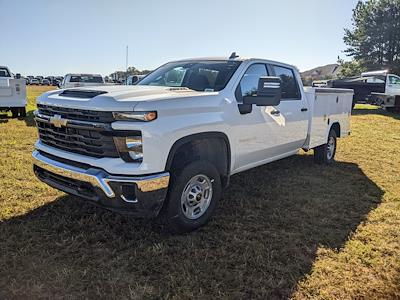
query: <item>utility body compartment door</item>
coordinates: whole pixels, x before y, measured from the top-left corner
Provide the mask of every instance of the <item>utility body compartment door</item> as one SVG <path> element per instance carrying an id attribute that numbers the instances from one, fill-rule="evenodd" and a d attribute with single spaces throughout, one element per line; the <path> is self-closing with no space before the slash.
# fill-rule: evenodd
<path id="1" fill-rule="evenodd" d="M 347 136 L 350 132 L 350 117 L 352 108 L 353 90 L 346 89 L 324 88 L 306 88 L 306 94 L 309 104 L 310 109 L 309 136 L 305 145 L 304 148 L 311 149 L 326 143 L 329 131 L 333 123 L 338 123 L 340 127 L 340 137 Z"/>
<path id="2" fill-rule="evenodd" d="M 0 107 L 24 107 L 26 104 L 26 81 L 23 79 L 2 79 L 2 83 L 0 86 Z"/>

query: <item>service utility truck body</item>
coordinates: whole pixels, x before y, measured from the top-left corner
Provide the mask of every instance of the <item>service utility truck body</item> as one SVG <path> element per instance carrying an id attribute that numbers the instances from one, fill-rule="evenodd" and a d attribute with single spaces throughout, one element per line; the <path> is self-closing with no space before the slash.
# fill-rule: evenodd
<path id="1" fill-rule="evenodd" d="M 39 136 L 34 153 L 34 170 L 38 178 L 53 187 L 96 203 L 109 209 L 142 217 L 154 217 L 161 214 L 171 230 L 181 232 L 194 230 L 208 221 L 231 175 L 295 154 L 301 149 L 314 151 L 316 162 L 329 163 L 333 161 L 336 149 L 336 138 L 348 136 L 350 132 L 350 119 L 353 90 L 318 88 L 303 88 L 298 70 L 291 65 L 260 59 L 244 59 L 233 56 L 229 58 L 211 58 L 177 61 L 165 64 L 142 79 L 137 86 L 105 86 L 93 88 L 66 89 L 48 92 L 37 98 L 38 109 L 35 113 Z"/>
<path id="2" fill-rule="evenodd" d="M 26 79 L 15 79 L 13 75 L 8 68 L 4 66 L 0 66 L 0 111 L 12 111 L 12 117 L 15 118 L 19 116 L 24 118 L 26 115 Z"/>

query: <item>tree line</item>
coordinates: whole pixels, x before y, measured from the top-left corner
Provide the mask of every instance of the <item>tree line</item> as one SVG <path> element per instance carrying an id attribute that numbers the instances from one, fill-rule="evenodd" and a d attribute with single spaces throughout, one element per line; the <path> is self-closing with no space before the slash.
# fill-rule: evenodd
<path id="1" fill-rule="evenodd" d="M 400 0 L 372 0 L 362 1 L 360 0 L 353 11 L 352 24 L 352 28 L 346 28 L 344 34 L 344 41 L 347 46 L 344 52 L 353 59 L 347 63 L 340 59 L 339 62 L 342 66 L 341 75 L 345 77 L 348 76 L 358 75 L 362 72 L 368 70 L 373 70 L 388 69 L 394 73 L 400 74 Z"/>

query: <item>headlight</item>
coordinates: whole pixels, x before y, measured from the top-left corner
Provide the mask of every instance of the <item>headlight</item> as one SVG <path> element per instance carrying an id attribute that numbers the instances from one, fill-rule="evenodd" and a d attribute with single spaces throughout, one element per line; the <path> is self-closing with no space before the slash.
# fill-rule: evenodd
<path id="1" fill-rule="evenodd" d="M 143 149 L 142 136 L 132 136 L 130 137 L 116 137 L 114 138 L 118 151 L 120 154 L 122 159 L 128 162 L 141 162 L 143 159 Z"/>
<path id="2" fill-rule="evenodd" d="M 157 119 L 157 112 L 155 111 L 149 111 L 147 112 L 115 112 L 114 111 L 113 116 L 115 120 L 126 121 L 141 121 L 148 122 Z"/>

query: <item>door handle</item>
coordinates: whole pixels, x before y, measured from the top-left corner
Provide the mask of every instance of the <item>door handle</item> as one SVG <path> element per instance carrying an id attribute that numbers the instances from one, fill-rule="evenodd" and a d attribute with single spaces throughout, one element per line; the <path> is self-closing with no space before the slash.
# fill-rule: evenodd
<path id="1" fill-rule="evenodd" d="M 306 108 L 302 108 L 301 111 L 302 112 L 308 111 L 308 109 Z"/>
<path id="2" fill-rule="evenodd" d="M 274 110 L 270 112 L 272 116 L 273 115 L 280 115 L 280 111 L 278 110 Z"/>

